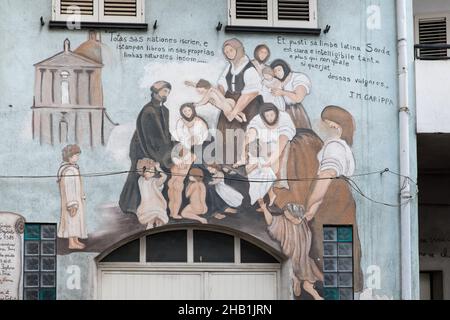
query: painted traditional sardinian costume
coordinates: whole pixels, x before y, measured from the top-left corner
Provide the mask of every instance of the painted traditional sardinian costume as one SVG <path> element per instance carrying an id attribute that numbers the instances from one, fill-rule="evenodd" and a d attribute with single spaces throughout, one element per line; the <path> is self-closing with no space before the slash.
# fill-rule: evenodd
<path id="1" fill-rule="evenodd" d="M 293 72 L 290 67 L 285 61 L 279 59 L 271 62 L 271 68 L 273 69 L 279 66 L 283 68 L 284 73 L 284 77 L 278 80 L 282 81 L 282 89 L 286 91 L 293 92 L 300 86 L 304 87 L 308 96 L 310 94 L 312 85 L 310 80 L 307 75 L 299 72 Z M 311 123 L 309 117 L 306 112 L 303 106 L 302 102 L 297 102 L 292 100 L 288 97 L 284 96 L 285 104 L 285 109 L 291 116 L 296 128 L 301 129 L 311 129 Z"/>
<path id="2" fill-rule="evenodd" d="M 256 169 L 249 173 L 248 177 L 250 181 L 250 187 L 249 191 L 252 205 L 258 200 L 263 198 L 274 184 L 274 182 L 270 182 L 277 179 L 277 175 L 280 176 L 280 171 L 285 173 L 285 169 L 286 165 L 283 161 L 282 155 L 287 153 L 283 152 L 277 162 L 270 167 L 263 167 L 273 153 L 280 152 L 279 147 L 279 139 L 282 135 L 286 136 L 289 142 L 296 136 L 296 129 L 289 115 L 285 112 L 279 112 L 278 116 L 278 120 L 274 128 L 270 128 L 264 121 L 261 114 L 257 116 L 249 123 L 247 130 L 254 129 L 257 133 L 257 137 L 260 143 L 266 151 L 264 155 L 266 157 L 260 157 L 256 160 L 258 165 Z M 273 104 L 271 108 L 276 108 Z M 289 144 L 285 148 L 289 148 Z"/>
<path id="3" fill-rule="evenodd" d="M 227 130 L 246 130 L 248 123 L 259 113 L 259 106 L 264 102 L 260 94 L 261 88 L 261 79 L 254 65 L 245 54 L 242 44 L 237 39 L 232 39 L 225 42 L 223 47 L 231 46 L 237 50 L 236 57 L 225 70 L 217 83 L 225 89 L 225 97 L 238 102 L 239 98 L 244 94 L 250 94 L 254 93 L 258 94 L 246 107 L 243 111 L 247 119 L 247 123 L 242 123 L 236 120 L 229 122 L 223 112 L 220 113 L 217 129 L 222 134 L 223 140 L 223 150 L 224 160 L 226 164 L 232 164 L 238 160 L 237 155 L 237 150 L 241 150 L 236 137 L 234 140 L 234 157 L 231 157 L 232 161 L 227 163 L 226 148 L 228 144 L 231 145 L 227 140 L 226 134 Z"/>
<path id="4" fill-rule="evenodd" d="M 84 193 L 82 180 L 79 168 L 77 165 L 73 165 L 65 161 L 60 167 L 58 174 L 58 178 L 61 200 L 61 212 L 58 233 L 58 238 L 72 238 L 87 239 L 88 237 L 85 214 L 86 210 L 85 200 L 86 198 Z M 76 214 L 72 217 L 68 211 L 72 208 L 77 208 Z"/>

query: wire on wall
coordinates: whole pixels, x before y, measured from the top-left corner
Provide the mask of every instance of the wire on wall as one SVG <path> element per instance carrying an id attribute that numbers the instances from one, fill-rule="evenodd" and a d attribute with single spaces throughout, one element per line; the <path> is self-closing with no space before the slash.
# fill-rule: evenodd
<path id="1" fill-rule="evenodd" d="M 342 180 L 346 182 L 354 192 L 358 194 L 365 199 L 373 203 L 389 207 L 400 207 L 410 202 L 415 199 L 418 193 L 417 183 L 411 178 L 392 171 L 388 167 L 387 169 L 365 173 L 357 174 L 350 176 L 342 176 L 327 178 L 308 178 L 286 179 L 275 179 L 271 180 L 255 179 L 250 180 L 242 178 L 224 177 L 215 179 L 222 179 L 226 181 L 239 181 L 244 183 L 253 182 L 251 183 L 290 182 L 310 182 L 324 180 Z M 386 174 L 391 174 L 399 177 L 403 177 L 404 181 L 400 191 L 406 187 L 408 181 L 417 187 L 413 197 L 412 196 L 405 201 L 397 204 L 386 203 L 382 201 L 378 201 L 365 194 L 353 179 L 356 178 L 378 175 L 383 175 Z M 113 176 L 122 175 L 132 173 L 143 173 L 144 170 L 138 170 L 134 171 L 118 171 L 114 172 L 92 173 L 73 175 L 65 175 L 65 177 L 74 177 L 93 178 Z M 4 175 L 0 176 L 0 180 L 5 179 L 59 179 L 60 177 L 53 175 L 38 175 L 34 176 L 28 175 L 12 175 L 8 176 Z M 154 170 L 146 170 L 156 174 L 163 173 L 169 176 L 190 177 L 188 176 L 196 177 L 195 175 L 185 174 L 174 174 L 170 172 Z"/>

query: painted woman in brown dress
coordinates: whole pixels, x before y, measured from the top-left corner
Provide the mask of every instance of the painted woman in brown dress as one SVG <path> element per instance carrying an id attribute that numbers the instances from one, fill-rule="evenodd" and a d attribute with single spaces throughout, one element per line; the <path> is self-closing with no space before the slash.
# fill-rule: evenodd
<path id="1" fill-rule="evenodd" d="M 318 264 L 323 268 L 323 225 L 353 225 L 353 247 L 354 269 L 354 292 L 361 292 L 363 288 L 363 274 L 361 268 L 361 251 L 356 214 L 356 205 L 348 184 L 344 179 L 334 179 L 343 176 L 348 177 L 354 174 L 355 162 L 351 148 L 355 129 L 355 123 L 351 114 L 343 108 L 336 106 L 328 106 L 323 111 L 321 116 L 322 120 L 330 129 L 331 133 L 325 142 L 323 147 L 317 156 L 319 165 L 316 181 L 311 185 L 306 204 L 305 218 L 311 222 L 311 228 L 313 236 L 313 244 L 311 250 L 311 256 L 319 259 Z"/>

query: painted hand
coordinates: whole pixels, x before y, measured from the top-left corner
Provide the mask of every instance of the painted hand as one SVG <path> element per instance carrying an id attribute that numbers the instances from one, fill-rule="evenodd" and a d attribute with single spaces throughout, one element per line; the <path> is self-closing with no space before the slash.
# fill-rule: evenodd
<path id="1" fill-rule="evenodd" d="M 315 214 L 314 215 L 311 211 L 307 211 L 305 214 L 305 218 L 308 222 L 312 220 L 314 218 Z"/>
<path id="2" fill-rule="evenodd" d="M 278 88 L 275 88 L 271 90 L 272 94 L 276 97 L 284 96 L 283 95 L 284 91 L 283 90 Z"/>
<path id="3" fill-rule="evenodd" d="M 69 209 L 68 207 L 69 214 L 71 217 L 75 217 L 76 213 L 77 215 L 78 208 L 76 207 L 70 207 Z"/>

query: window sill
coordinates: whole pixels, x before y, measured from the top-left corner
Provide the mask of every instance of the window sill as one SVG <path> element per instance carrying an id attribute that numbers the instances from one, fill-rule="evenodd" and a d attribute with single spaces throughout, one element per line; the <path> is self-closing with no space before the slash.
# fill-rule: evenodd
<path id="1" fill-rule="evenodd" d="M 287 34 L 293 34 L 310 35 L 319 36 L 322 30 L 319 28 L 301 28 L 279 27 L 271 27 L 249 26 L 233 26 L 229 25 L 225 27 L 225 32 L 234 32 L 257 33 L 271 33 L 278 34 L 282 33 Z"/>
<path id="2" fill-rule="evenodd" d="M 80 22 L 80 29 L 120 29 L 135 30 L 148 31 L 148 24 L 142 23 L 120 23 L 98 22 Z M 54 29 L 69 29 L 66 21 L 49 21 L 49 28 Z"/>

